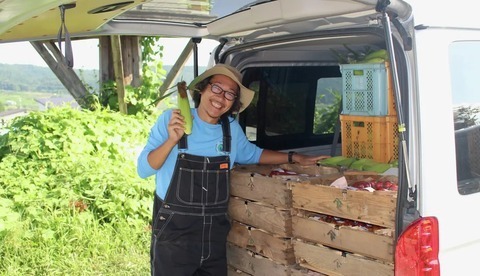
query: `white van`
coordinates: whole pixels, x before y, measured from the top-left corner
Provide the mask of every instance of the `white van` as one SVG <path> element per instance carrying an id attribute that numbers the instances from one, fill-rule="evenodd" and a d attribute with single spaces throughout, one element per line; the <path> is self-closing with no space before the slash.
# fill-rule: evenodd
<path id="1" fill-rule="evenodd" d="M 304 1 L 265 1 L 206 25 L 209 34 L 223 38 L 225 43 L 217 48 L 216 62 L 228 63 L 240 69 L 244 75 L 244 84 L 256 90 L 259 96 L 240 118 L 251 140 L 263 147 L 282 150 L 311 151 L 315 149 L 327 154 L 342 155 L 334 125 L 320 127 L 317 125 L 329 119 L 315 116 L 315 112 L 329 112 L 319 102 L 334 104 L 336 99 L 329 94 L 333 90 L 346 92 L 342 82 L 342 73 L 347 72 L 339 66 L 339 59 L 353 53 L 361 55 L 362 51 L 385 49 L 389 52 L 396 112 L 400 133 L 393 148 L 399 152 L 399 189 L 397 201 L 395 263 L 395 275 L 474 275 L 479 272 L 475 257 L 480 248 L 479 222 L 475 215 L 480 206 L 480 94 L 477 87 L 480 74 L 480 24 L 471 7 L 472 1 L 458 1 L 452 4 L 441 3 L 437 1 Z M 366 110 L 347 106 L 343 98 L 343 114 Z M 373 104 L 370 111 L 377 114 L 386 112 Z"/>
<path id="2" fill-rule="evenodd" d="M 212 63 L 226 63 L 236 67 L 244 74 L 244 84 L 257 92 L 252 105 L 238 117 L 249 139 L 259 146 L 276 150 L 314 152 L 332 155 L 343 155 L 345 138 L 339 131 L 342 123 L 339 115 L 362 116 L 393 116 L 398 133 L 388 145 L 399 165 L 399 187 L 396 205 L 394 264 L 394 275 L 476 275 L 480 271 L 476 263 L 480 245 L 480 221 L 476 218 L 480 207 L 480 95 L 479 91 L 480 61 L 480 22 L 477 18 L 476 2 L 467 0 L 449 2 L 418 0 L 271 0 L 267 1 L 241 1 L 244 7 L 212 21 L 193 24 L 166 21 L 159 17 L 143 18 L 128 18 L 128 12 L 121 18 L 114 19 L 90 33 L 83 31 L 71 36 L 122 34 L 137 35 L 180 35 L 186 37 L 217 39 L 220 44 L 212 51 Z M 385 84 L 389 89 L 374 90 L 372 95 L 362 95 L 369 106 L 365 109 L 345 96 L 345 62 L 353 65 L 351 73 L 356 77 L 366 67 L 357 67 L 363 55 L 382 49 L 387 50 L 387 67 L 380 68 L 392 76 Z M 363 86 L 370 85 L 359 79 L 355 85 Z M 214 1 L 228 6 L 230 1 Z M 160 3 L 169 1 L 155 0 L 151 3 Z M 388 78 L 382 72 L 380 78 Z"/>

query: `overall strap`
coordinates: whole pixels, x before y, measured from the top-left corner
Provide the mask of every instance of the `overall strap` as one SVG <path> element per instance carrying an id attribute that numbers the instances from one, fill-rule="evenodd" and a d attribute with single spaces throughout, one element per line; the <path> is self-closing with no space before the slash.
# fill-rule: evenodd
<path id="1" fill-rule="evenodd" d="M 223 151 L 229 153 L 231 150 L 231 140 L 230 123 L 229 118 L 228 116 L 224 116 L 222 117 L 221 118 L 221 122 L 223 134 Z M 187 149 L 188 147 L 187 136 L 185 133 L 179 141 L 178 146 L 179 149 Z"/>
<path id="2" fill-rule="evenodd" d="M 231 149 L 231 137 L 230 124 L 229 117 L 227 116 L 223 116 L 221 119 L 222 128 L 223 134 L 223 151 L 226 152 L 230 153 Z"/>
<path id="3" fill-rule="evenodd" d="M 187 136 L 185 133 L 181 138 L 178 143 L 178 146 L 179 150 L 182 149 L 187 149 L 188 147 L 187 140 Z"/>

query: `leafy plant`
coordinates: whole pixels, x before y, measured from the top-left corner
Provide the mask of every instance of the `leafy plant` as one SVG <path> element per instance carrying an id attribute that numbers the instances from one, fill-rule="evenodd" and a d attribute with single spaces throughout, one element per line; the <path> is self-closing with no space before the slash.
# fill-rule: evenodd
<path id="1" fill-rule="evenodd" d="M 314 133 L 319 134 L 323 134 L 334 133 L 336 124 L 338 119 L 342 96 L 340 91 L 337 91 L 333 89 L 326 89 L 328 93 L 332 95 L 333 103 L 326 103 L 322 100 L 326 97 L 326 94 L 321 94 L 321 96 L 317 97 L 316 104 L 314 122 Z"/>
<path id="2" fill-rule="evenodd" d="M 458 122 L 462 122 L 462 126 L 463 128 L 476 125 L 478 124 L 478 119 L 476 115 L 480 113 L 480 109 L 479 107 L 467 106 L 459 106 L 454 113 L 455 121 Z"/>
<path id="3" fill-rule="evenodd" d="M 141 38 L 140 42 L 142 50 L 142 84 L 137 87 L 130 85 L 125 86 L 126 94 L 127 114 L 134 114 L 143 113 L 152 114 L 155 110 L 158 102 L 166 98 L 171 95 L 174 91 L 161 93 L 160 88 L 163 82 L 166 72 L 163 68 L 163 63 L 161 59 L 163 55 L 163 46 L 158 46 L 159 37 L 154 37 L 150 36 Z M 91 98 L 93 106 L 96 101 L 101 106 L 106 107 L 112 110 L 118 111 L 119 109 L 116 83 L 112 80 L 103 83 L 97 98 Z"/>
<path id="4" fill-rule="evenodd" d="M 340 51 L 333 48 L 330 49 L 340 64 L 348 64 L 357 63 L 357 62 L 362 60 L 369 54 L 373 52 L 373 48 L 372 50 L 371 47 L 367 46 L 362 50 L 355 50 L 347 45 L 345 44 L 343 45 L 346 50 L 347 51 Z"/>
<path id="5" fill-rule="evenodd" d="M 149 226 L 154 181 L 140 179 L 136 173 L 136 158 L 156 117 L 128 116 L 106 110 L 88 111 L 61 107 L 42 112 L 31 112 L 27 116 L 18 118 L 10 125 L 8 133 L 0 137 L 0 244 L 0 257 L 3 261 L 0 265 L 0 274 L 16 275 L 39 274 L 70 274 L 72 267 L 77 267 L 79 274 L 102 274 L 122 271 L 122 260 L 127 261 L 126 255 L 133 253 L 141 263 L 148 259 Z M 135 266 L 145 272 L 147 262 Z M 123 271 L 132 271 L 126 261 Z M 99 258 L 95 265 L 91 265 L 91 258 Z M 139 274 L 135 268 L 133 274 Z"/>

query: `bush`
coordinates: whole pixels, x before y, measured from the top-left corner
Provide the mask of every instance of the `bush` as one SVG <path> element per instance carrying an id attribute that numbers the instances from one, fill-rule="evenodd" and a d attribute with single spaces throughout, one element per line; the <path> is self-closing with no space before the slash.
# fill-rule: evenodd
<path id="1" fill-rule="evenodd" d="M 34 112 L 13 122 L 8 133 L 0 138 L 0 243 L 4 245 L 0 249 L 0 273 L 9 275 L 82 274 L 124 274 L 133 275 L 148 274 L 149 226 L 153 199 L 154 183 L 152 179 L 143 180 L 138 177 L 136 171 L 136 158 L 147 138 L 149 130 L 155 118 L 143 118 L 105 111 L 83 111 L 63 107 L 41 112 Z"/>

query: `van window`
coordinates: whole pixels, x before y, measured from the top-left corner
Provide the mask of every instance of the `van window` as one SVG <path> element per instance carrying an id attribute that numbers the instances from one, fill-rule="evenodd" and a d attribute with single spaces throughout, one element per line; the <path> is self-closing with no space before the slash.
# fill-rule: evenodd
<path id="1" fill-rule="evenodd" d="M 466 195 L 480 192 L 480 98 L 478 76 L 480 76 L 480 41 L 463 41 L 452 43 L 449 50 L 453 103 L 453 115 L 455 127 L 456 157 L 458 190 L 460 194 Z"/>
<path id="2" fill-rule="evenodd" d="M 336 78 L 322 78 L 317 81 L 317 93 L 315 105 L 314 130 L 314 134 L 329 134 L 334 132 L 336 124 L 338 121 L 338 115 L 342 111 L 340 111 L 342 95 L 342 80 L 341 76 Z"/>
<path id="3" fill-rule="evenodd" d="M 256 92 L 252 104 L 240 115 L 240 123 L 244 128 L 249 140 L 264 148 L 278 150 L 331 144 L 336 124 L 338 120 L 342 86 L 340 70 L 338 66 L 284 66 L 280 67 L 257 67 L 245 69 L 243 80 L 245 85 Z"/>

